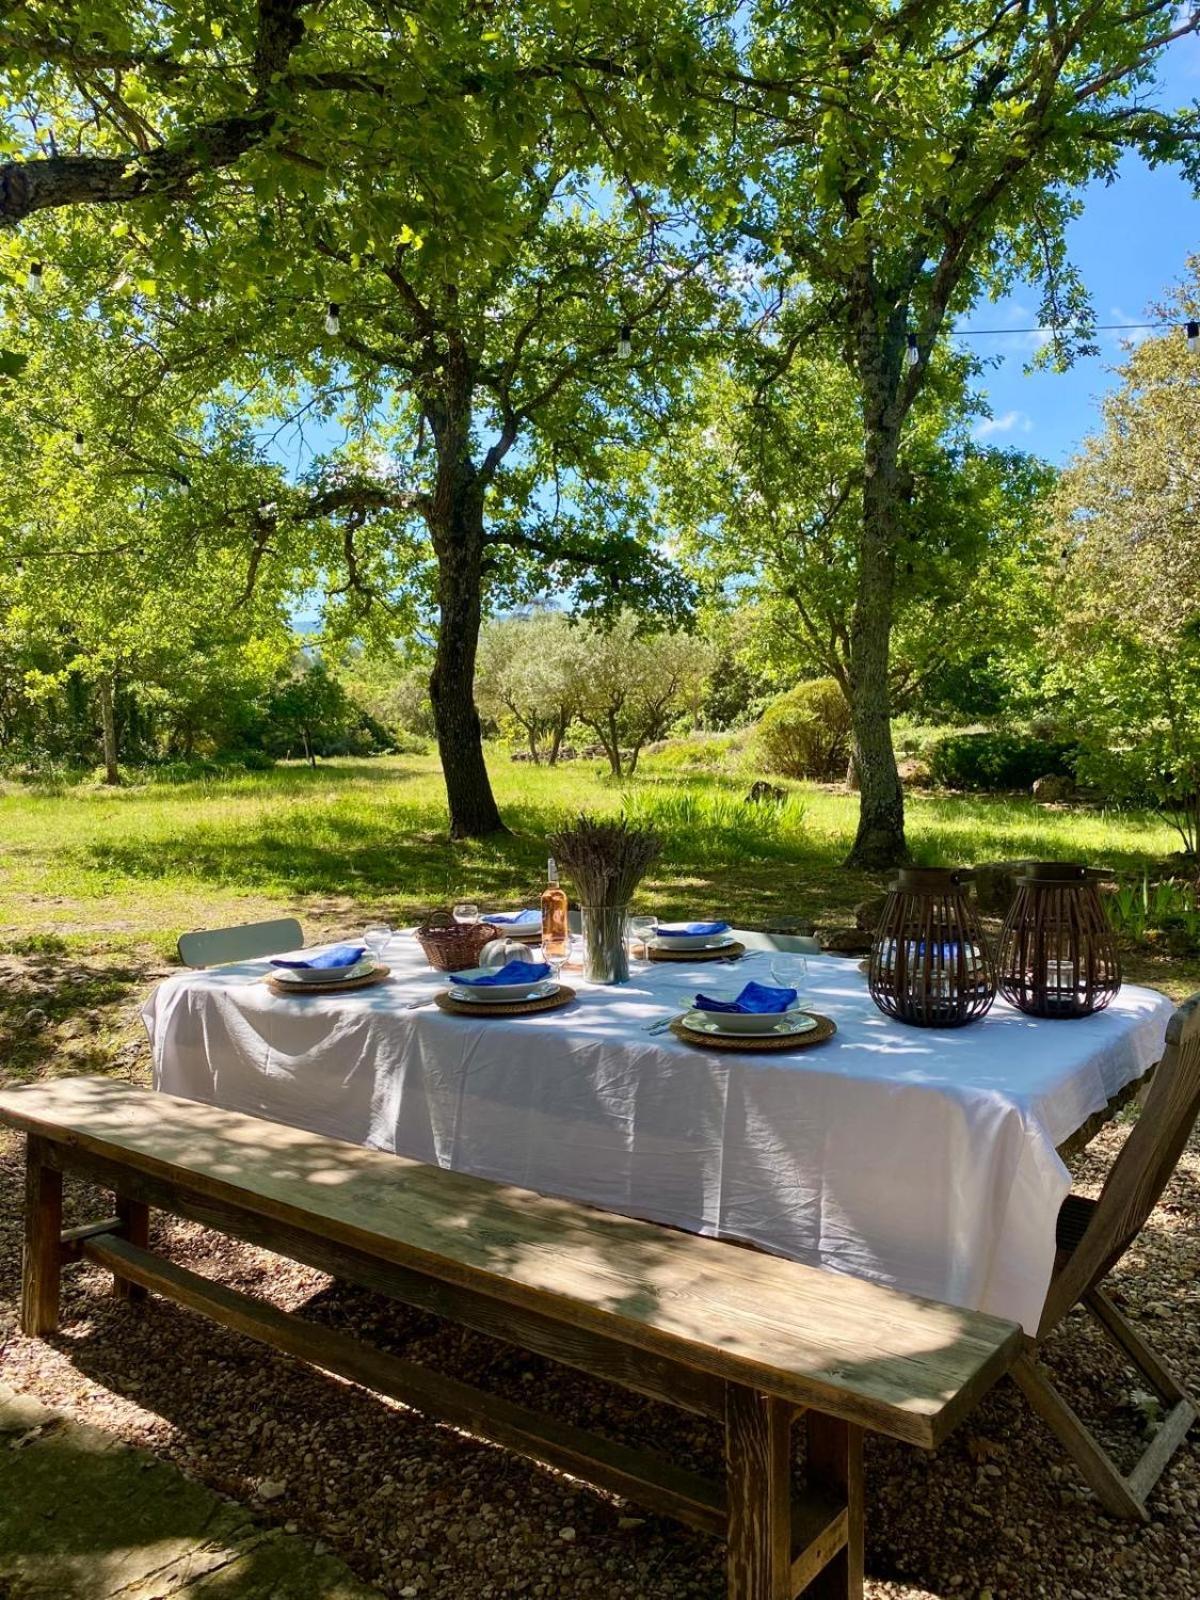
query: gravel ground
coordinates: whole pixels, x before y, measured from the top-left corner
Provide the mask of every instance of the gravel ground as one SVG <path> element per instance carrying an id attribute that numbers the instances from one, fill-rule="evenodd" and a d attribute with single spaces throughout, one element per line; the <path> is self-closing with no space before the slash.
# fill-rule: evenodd
<path id="1" fill-rule="evenodd" d="M 62 1334 L 50 1343 L 24 1340 L 14 1325 L 20 1246 L 21 1170 L 18 1142 L 6 1134 L 0 1147 L 0 1373 L 5 1383 L 153 1451 L 290 1530 L 308 1534 L 387 1595 L 430 1600 L 605 1596 L 607 1600 L 716 1600 L 724 1594 L 722 1545 L 427 1421 L 371 1394 L 300 1366 L 160 1300 L 136 1309 L 109 1298 L 105 1276 L 85 1266 L 67 1271 Z M 1151 1499 L 1153 1521 L 1143 1528 L 1107 1519 L 1010 1383 L 1004 1382 L 933 1456 L 874 1438 L 868 1443 L 867 1592 L 870 1599 L 1063 1600 L 1200 1600 L 1200 1429 L 1178 1455 Z M 711 1425 L 620 1392 L 188 1224 L 166 1223 L 155 1239 L 179 1261 L 326 1323 L 626 1442 L 653 1446 L 684 1464 L 717 1471 L 720 1441 Z M 1110 1282 L 1117 1297 L 1185 1381 L 1200 1389 L 1200 1146 L 1197 1135 L 1144 1235 Z M 1067 1395 L 1127 1462 L 1147 1424 L 1146 1398 L 1084 1319 L 1075 1315 L 1052 1341 L 1050 1362 Z M 1113 1125 L 1077 1163 L 1077 1187 L 1093 1193 L 1127 1130 Z M 68 1222 L 87 1220 L 110 1209 L 97 1193 L 70 1184 Z M 120 1075 L 144 1078 L 145 1052 L 129 1044 L 121 1051 Z"/>

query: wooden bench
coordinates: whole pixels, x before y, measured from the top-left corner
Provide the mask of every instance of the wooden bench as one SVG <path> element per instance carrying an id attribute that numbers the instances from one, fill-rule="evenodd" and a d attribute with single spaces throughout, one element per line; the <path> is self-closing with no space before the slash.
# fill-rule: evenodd
<path id="1" fill-rule="evenodd" d="M 47 1335 L 57 1328 L 61 1266 L 82 1257 L 113 1271 L 117 1293 L 129 1298 L 157 1291 L 236 1330 L 435 1417 L 728 1540 L 728 1594 L 738 1600 L 790 1600 L 800 1591 L 829 1600 L 862 1595 L 863 1576 L 862 1430 L 874 1430 L 928 1449 L 937 1445 L 1019 1355 L 1022 1335 L 1014 1325 L 715 1241 L 461 1175 L 270 1122 L 87 1076 L 0 1093 L 0 1119 L 27 1134 L 27 1212 L 22 1317 L 28 1335 Z M 147 1249 L 150 1207 L 186 1218 L 722 1424 L 727 1471 L 722 1484 L 490 1395 L 184 1269 Z M 61 1231 L 62 1173 L 77 1173 L 115 1191 L 116 1215 L 93 1225 Z M 801 1417 L 808 1433 L 804 1493 L 792 1492 L 792 1426 Z"/>

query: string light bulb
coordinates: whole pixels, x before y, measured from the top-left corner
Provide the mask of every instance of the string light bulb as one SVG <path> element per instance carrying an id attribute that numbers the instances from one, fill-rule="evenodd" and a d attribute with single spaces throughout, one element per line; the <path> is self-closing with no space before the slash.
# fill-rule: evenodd
<path id="1" fill-rule="evenodd" d="M 85 453 L 85 441 L 83 433 L 77 430 L 74 434 L 72 445 L 73 454 L 77 457 L 82 457 Z"/>
<path id="2" fill-rule="evenodd" d="M 335 302 L 328 302 L 324 325 L 326 332 L 333 337 L 340 333 L 340 304 Z"/>
<path id="3" fill-rule="evenodd" d="M 43 275 L 44 269 L 41 261 L 34 261 L 30 266 L 27 273 L 26 286 L 27 292 L 34 294 L 40 294 L 44 288 Z"/>
<path id="4" fill-rule="evenodd" d="M 1186 339 L 1188 351 L 1193 354 L 1200 353 L 1200 322 L 1191 319 L 1186 326 Z"/>
<path id="5" fill-rule="evenodd" d="M 632 357 L 633 350 L 631 325 L 625 323 L 620 327 L 616 353 L 623 359 L 627 360 Z"/>
<path id="6" fill-rule="evenodd" d="M 920 353 L 916 334 L 910 332 L 907 336 L 906 363 L 909 368 L 916 367 L 920 360 Z"/>

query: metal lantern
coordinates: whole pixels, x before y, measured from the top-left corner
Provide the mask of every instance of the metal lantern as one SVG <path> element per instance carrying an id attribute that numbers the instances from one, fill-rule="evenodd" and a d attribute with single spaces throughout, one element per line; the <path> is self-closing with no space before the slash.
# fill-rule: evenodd
<path id="1" fill-rule="evenodd" d="M 967 899 L 965 887 L 973 875 L 967 868 L 901 868 L 886 901 L 869 958 L 868 983 L 873 1002 L 888 1015 L 917 1026 L 939 1028 L 962 1027 L 986 1013 L 996 996 L 995 972 L 976 912 Z"/>
<path id="2" fill-rule="evenodd" d="M 1043 1017 L 1081 1017 L 1106 1007 L 1120 988 L 1121 976 L 1116 940 L 1096 885 L 1109 874 L 1074 863 L 1031 863 L 1016 877 L 1016 894 L 1003 925 L 998 962 L 1000 991 L 1011 1004 L 1027 1013 Z"/>

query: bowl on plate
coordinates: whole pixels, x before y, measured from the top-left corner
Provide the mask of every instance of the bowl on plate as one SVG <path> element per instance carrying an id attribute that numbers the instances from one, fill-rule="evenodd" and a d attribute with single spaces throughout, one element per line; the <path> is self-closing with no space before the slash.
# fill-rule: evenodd
<path id="1" fill-rule="evenodd" d="M 313 984 L 327 985 L 331 983 L 346 982 L 366 976 L 375 971 L 379 964 L 373 955 L 368 955 L 351 965 L 328 968 L 301 968 L 273 967 L 270 975 L 274 980 L 298 987 Z"/>
<path id="2" fill-rule="evenodd" d="M 662 949 L 678 951 L 701 950 L 708 949 L 732 942 L 729 924 L 722 922 L 701 925 L 706 931 L 694 931 L 698 924 L 660 924 L 654 935 L 654 943 Z"/>
<path id="3" fill-rule="evenodd" d="M 498 931 L 500 938 L 540 939 L 542 930 L 542 913 L 538 911 L 518 921 L 504 919 L 513 915 L 508 913 L 485 914 L 483 920 L 491 923 Z"/>
<path id="4" fill-rule="evenodd" d="M 762 1035 L 778 1031 L 783 1024 L 793 1029 L 805 1015 L 804 1008 L 796 1004 L 781 1012 L 747 1012 L 711 1011 L 695 1006 L 686 1014 L 685 1025 L 697 1027 L 715 1027 L 725 1034 Z"/>
<path id="5" fill-rule="evenodd" d="M 459 980 L 486 977 L 492 969 L 480 967 L 458 972 L 451 977 L 449 993 L 453 999 L 484 1003 L 517 1001 L 529 998 L 540 998 L 555 993 L 560 986 L 551 978 L 537 980 L 533 983 L 472 985 L 464 984 Z"/>

